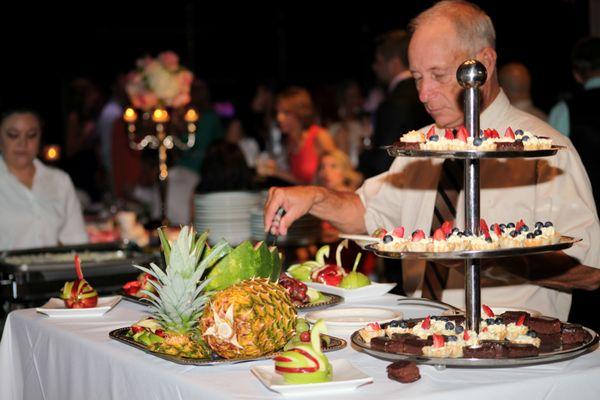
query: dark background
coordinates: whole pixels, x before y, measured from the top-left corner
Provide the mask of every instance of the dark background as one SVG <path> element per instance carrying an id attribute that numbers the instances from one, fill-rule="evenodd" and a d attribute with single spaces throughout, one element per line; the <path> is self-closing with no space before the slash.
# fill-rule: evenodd
<path id="1" fill-rule="evenodd" d="M 64 97 L 68 82 L 75 77 L 89 77 L 107 91 L 115 75 L 133 70 L 136 57 L 171 49 L 178 53 L 183 64 L 209 83 L 215 100 L 246 104 L 258 82 L 266 82 L 278 88 L 290 83 L 306 85 L 313 89 L 326 90 L 342 80 L 354 78 L 367 87 L 375 83 L 371 68 L 374 37 L 390 29 L 404 27 L 411 18 L 435 2 L 408 0 L 392 2 L 360 2 L 354 5 L 347 2 L 325 8 L 322 3 L 293 2 L 291 6 L 275 5 L 260 9 L 256 6 L 240 6 L 233 3 L 216 3 L 209 9 L 204 2 L 191 1 L 110 3 L 106 2 L 83 2 L 71 5 L 41 5 L 25 3 L 3 7 L 0 29 L 2 55 L 0 70 L 0 108 L 26 104 L 38 109 L 46 121 L 46 140 L 61 142 L 64 122 Z M 490 14 L 496 26 L 499 64 L 514 60 L 522 61 L 532 70 L 534 101 L 546 111 L 566 92 L 575 87 L 570 74 L 569 56 L 571 47 L 576 39 L 589 33 L 588 1 L 577 0 L 519 1 L 491 1 L 474 1 Z"/>

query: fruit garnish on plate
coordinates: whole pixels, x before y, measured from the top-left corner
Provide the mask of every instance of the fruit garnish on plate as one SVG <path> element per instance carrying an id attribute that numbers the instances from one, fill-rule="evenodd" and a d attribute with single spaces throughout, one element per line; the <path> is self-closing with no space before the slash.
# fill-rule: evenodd
<path id="1" fill-rule="evenodd" d="M 326 332 L 326 327 L 323 320 L 318 320 L 310 332 L 310 343 L 300 342 L 281 354 L 274 358 L 275 364 L 275 371 L 283 376 L 285 383 L 292 384 L 305 384 L 327 382 L 332 380 L 332 367 L 329 361 L 322 351 L 321 344 L 321 334 Z"/>
<path id="2" fill-rule="evenodd" d="M 155 277 L 145 272 L 143 272 L 138 275 L 137 280 L 128 282 L 123 286 L 123 290 L 127 295 L 134 296 L 140 298 L 146 298 L 150 297 L 143 291 L 148 291 L 152 293 L 156 294 L 156 288 L 149 282 L 152 281 L 156 282 L 157 280 Z"/>
<path id="3" fill-rule="evenodd" d="M 75 255 L 74 260 L 77 277 L 76 281 L 67 281 L 60 292 L 60 298 L 64 301 L 66 308 L 91 308 L 96 307 L 98 300 L 98 293 L 83 277 L 80 260 L 78 255 Z"/>
<path id="4" fill-rule="evenodd" d="M 340 285 L 344 278 L 348 275 L 342 265 L 341 256 L 342 250 L 348 247 L 348 239 L 341 241 L 336 250 L 336 264 L 326 264 L 325 259 L 329 256 L 330 248 L 328 245 L 322 247 L 318 250 L 314 262 L 313 260 L 298 264 L 292 265 L 286 272 L 294 278 L 303 281 L 310 281 L 336 287 Z M 360 252 L 356 257 L 353 270 L 355 276 L 346 282 L 356 283 L 355 280 L 359 273 L 355 271 L 361 257 Z M 361 274 L 363 278 L 358 278 L 361 285 L 356 287 L 361 287 L 370 284 L 371 282 L 364 284 L 366 276 Z"/>
<path id="5" fill-rule="evenodd" d="M 365 274 L 355 271 L 358 265 L 361 257 L 361 253 L 359 253 L 356 258 L 354 264 L 352 271 L 345 276 L 342 280 L 339 286 L 345 289 L 353 289 L 362 287 L 370 285 L 371 283 L 370 279 Z"/>

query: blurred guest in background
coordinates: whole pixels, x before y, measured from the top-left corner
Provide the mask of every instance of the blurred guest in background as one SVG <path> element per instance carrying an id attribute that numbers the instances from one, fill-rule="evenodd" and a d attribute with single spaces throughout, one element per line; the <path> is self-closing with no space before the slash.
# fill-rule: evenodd
<path id="1" fill-rule="evenodd" d="M 240 149 L 244 155 L 248 167 L 253 169 L 256 165 L 257 160 L 260 154 L 260 149 L 257 142 L 254 138 L 246 136 L 246 130 L 244 125 L 240 119 L 236 118 L 230 120 L 225 133 L 225 141 L 229 143 L 236 144 Z"/>
<path id="2" fill-rule="evenodd" d="M 107 177 L 108 185 L 112 190 L 112 155 L 111 151 L 112 145 L 112 139 L 114 123 L 119 120 L 123 114 L 123 108 L 127 101 L 125 90 L 125 75 L 120 75 L 114 83 L 111 88 L 112 95 L 100 112 L 97 123 L 96 129 L 100 142 L 101 162 Z"/>
<path id="3" fill-rule="evenodd" d="M 3 114 L 0 123 L 0 229 L 3 233 L 0 237 L 0 250 L 10 250 L 26 248 L 53 246 L 60 244 L 78 244 L 88 242 L 80 205 L 75 194 L 75 190 L 69 176 L 62 171 L 45 165 L 36 158 L 40 148 L 41 132 L 41 121 L 36 113 L 26 109 L 9 111 Z"/>
<path id="4" fill-rule="evenodd" d="M 338 121 L 329 125 L 328 129 L 334 139 L 336 146 L 345 152 L 350 158 L 353 167 L 358 167 L 359 156 L 363 149 L 363 140 L 371 135 L 372 131 L 369 123 L 365 124 L 363 117 L 364 113 L 363 108 L 364 99 L 359 84 L 353 81 L 349 81 L 341 85 L 338 91 Z"/>
<path id="5" fill-rule="evenodd" d="M 102 178 L 99 160 L 99 142 L 97 134 L 96 123 L 102 104 L 102 96 L 96 85 L 88 79 L 78 78 L 71 82 L 66 100 L 67 106 L 65 147 L 65 168 L 73 180 L 75 187 L 84 191 L 94 200 L 98 200 L 103 189 L 101 182 Z"/>
<path id="6" fill-rule="evenodd" d="M 219 139 L 211 144 L 207 149 L 206 154 L 201 170 L 201 179 L 199 184 L 196 189 L 196 193 L 205 193 L 223 191 L 231 191 L 250 190 L 253 186 L 253 174 L 246 163 L 244 154 L 236 144 L 230 143 L 222 139 Z"/>
<path id="7" fill-rule="evenodd" d="M 194 145 L 191 149 L 184 151 L 169 172 L 167 195 L 167 218 L 172 225 L 189 224 L 191 219 L 187 205 L 192 197 L 195 188 L 200 180 L 200 170 L 208 147 L 213 141 L 223 137 L 223 129 L 218 115 L 212 108 L 209 89 L 206 83 L 200 80 L 195 80 L 191 89 L 191 106 L 198 110 L 200 115 L 197 125 Z"/>
<path id="8" fill-rule="evenodd" d="M 305 184 L 314 182 L 319 166 L 319 156 L 325 152 L 331 152 L 336 149 L 335 143 L 328 132 L 323 128 L 316 124 L 317 118 L 311 96 L 306 89 L 298 87 L 290 87 L 281 93 L 277 99 L 277 120 L 286 140 L 286 146 L 288 153 L 289 171 L 279 170 L 274 160 L 268 160 L 257 167 L 259 174 L 269 176 L 274 176 L 292 183 Z"/>
<path id="9" fill-rule="evenodd" d="M 321 185 L 329 189 L 339 191 L 354 191 L 359 187 L 362 181 L 362 176 L 352 168 L 349 157 L 342 150 L 333 150 L 335 151 L 325 153 L 321 156 L 318 176 L 318 180 Z"/>
<path id="10" fill-rule="evenodd" d="M 526 66 L 521 63 L 514 62 L 503 65 L 499 71 L 499 79 L 500 85 L 514 107 L 533 115 L 545 121 L 547 120 L 548 116 L 533 104 L 531 96 L 531 76 Z"/>
<path id="11" fill-rule="evenodd" d="M 388 87 L 387 96 L 377 109 L 374 122 L 374 130 L 371 140 L 371 149 L 364 152 L 361 157 L 359 169 L 367 178 L 387 171 L 393 160 L 380 146 L 392 144 L 405 132 L 424 126 L 431 121 L 419 99 L 417 91 L 408 66 L 408 45 L 410 38 L 406 31 L 396 30 L 387 33 L 378 39 L 375 54 L 373 69 L 378 79 Z"/>
<path id="12" fill-rule="evenodd" d="M 597 132 L 599 117 L 597 110 L 598 100 L 600 97 L 600 38 L 596 37 L 588 37 L 580 40 L 574 47 L 571 58 L 574 79 L 581 85 L 583 85 L 583 92 L 575 94 L 573 99 L 559 102 L 551 109 L 549 117 L 549 123 L 556 129 L 565 135 L 570 136 L 572 128 L 574 124 L 581 124 L 586 125 L 590 123 L 596 127 Z"/>
<path id="13" fill-rule="evenodd" d="M 577 149 L 590 179 L 597 208 L 600 203 L 600 171 L 598 167 L 598 156 L 600 149 L 600 37 L 586 37 L 577 42 L 572 53 L 572 60 L 573 74 L 576 81 L 583 85 L 584 90 L 573 95 L 569 100 L 558 103 L 551 111 L 550 122 L 555 127 L 570 138 Z"/>

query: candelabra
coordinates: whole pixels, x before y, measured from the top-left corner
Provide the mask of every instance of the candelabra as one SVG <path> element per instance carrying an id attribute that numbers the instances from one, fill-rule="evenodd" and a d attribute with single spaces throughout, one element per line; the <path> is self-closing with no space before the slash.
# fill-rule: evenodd
<path id="1" fill-rule="evenodd" d="M 166 196 L 168 172 L 167 151 L 176 147 L 181 150 L 187 150 L 193 147 L 195 143 L 196 123 L 200 117 L 195 109 L 189 108 L 182 117 L 186 127 L 187 138 L 182 140 L 183 133 L 170 133 L 171 130 L 181 129 L 180 122 L 175 113 L 171 113 L 163 108 L 157 108 L 152 111 L 143 112 L 140 119 L 135 109 L 127 108 L 123 115 L 123 119 L 126 124 L 130 148 L 139 151 L 149 148 L 158 150 L 159 172 L 159 184 L 161 203 L 161 217 L 163 224 L 167 224 L 166 211 Z"/>

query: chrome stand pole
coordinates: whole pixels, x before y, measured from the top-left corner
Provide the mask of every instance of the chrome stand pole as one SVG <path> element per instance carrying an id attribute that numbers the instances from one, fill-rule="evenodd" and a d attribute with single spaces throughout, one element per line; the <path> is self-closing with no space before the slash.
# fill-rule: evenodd
<path id="1" fill-rule="evenodd" d="M 464 107 L 465 125 L 470 137 L 474 139 L 479 137 L 479 87 L 485 83 L 487 76 L 487 72 L 483 64 L 475 60 L 466 60 L 457 71 L 457 80 L 464 89 Z M 479 235 L 480 217 L 480 159 L 465 159 L 464 179 L 465 201 L 465 228 L 470 230 L 473 235 Z M 467 329 L 479 332 L 479 326 L 481 310 L 480 263 L 480 259 L 470 259 L 465 261 L 465 287 L 466 323 Z"/>

